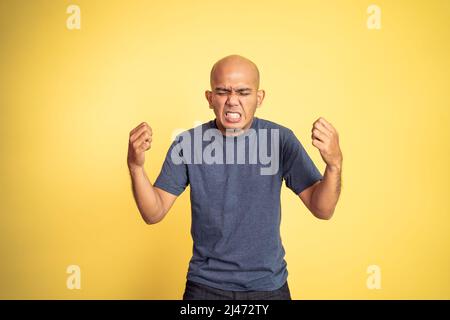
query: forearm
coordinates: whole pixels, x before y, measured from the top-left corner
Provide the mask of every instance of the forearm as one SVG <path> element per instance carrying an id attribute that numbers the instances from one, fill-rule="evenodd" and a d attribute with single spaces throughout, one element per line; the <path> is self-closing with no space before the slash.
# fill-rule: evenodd
<path id="1" fill-rule="evenodd" d="M 159 195 L 153 186 L 150 182 L 143 168 L 136 169 L 130 170 L 130 174 L 132 183 L 132 189 L 134 198 L 140 213 L 142 217 L 146 223 L 151 224 L 158 222 L 163 214 L 163 207 L 161 199 Z"/>
<path id="2" fill-rule="evenodd" d="M 311 199 L 311 206 L 316 217 L 323 219 L 330 219 L 333 214 L 340 195 L 341 187 L 341 176 L 342 166 L 331 166 L 333 167 L 327 165 L 325 171 L 323 179 L 316 187 L 313 192 Z"/>

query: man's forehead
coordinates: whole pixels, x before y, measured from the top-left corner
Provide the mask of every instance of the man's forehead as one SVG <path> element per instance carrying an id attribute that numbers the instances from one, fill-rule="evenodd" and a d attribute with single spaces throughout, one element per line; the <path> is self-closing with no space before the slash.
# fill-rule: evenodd
<path id="1" fill-rule="evenodd" d="M 258 78 L 254 73 L 235 71 L 237 70 L 231 70 L 228 72 L 218 72 L 213 75 L 212 79 L 212 86 L 213 88 L 217 87 L 221 87 L 234 88 L 234 89 L 242 87 L 246 87 L 250 88 L 257 87 L 258 83 Z"/>

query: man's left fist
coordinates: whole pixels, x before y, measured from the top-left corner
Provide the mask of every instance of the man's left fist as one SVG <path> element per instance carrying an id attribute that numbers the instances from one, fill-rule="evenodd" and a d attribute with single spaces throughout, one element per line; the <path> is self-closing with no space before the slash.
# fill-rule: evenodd
<path id="1" fill-rule="evenodd" d="M 321 117 L 314 122 L 312 130 L 312 143 L 315 147 L 319 149 L 322 158 L 327 165 L 334 167 L 341 168 L 343 158 L 341 150 L 340 150 L 338 133 L 334 127 L 328 122 L 323 118 Z"/>

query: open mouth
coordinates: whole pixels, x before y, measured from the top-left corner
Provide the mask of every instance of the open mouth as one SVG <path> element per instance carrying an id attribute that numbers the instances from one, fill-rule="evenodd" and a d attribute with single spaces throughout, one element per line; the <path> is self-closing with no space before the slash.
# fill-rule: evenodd
<path id="1" fill-rule="evenodd" d="M 236 123 L 240 121 L 241 119 L 241 113 L 237 112 L 233 112 L 229 111 L 225 113 L 225 118 L 227 122 Z"/>

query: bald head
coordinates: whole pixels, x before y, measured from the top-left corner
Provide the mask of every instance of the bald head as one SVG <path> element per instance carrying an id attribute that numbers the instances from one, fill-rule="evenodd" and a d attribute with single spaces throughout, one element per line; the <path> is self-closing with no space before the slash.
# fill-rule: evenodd
<path id="1" fill-rule="evenodd" d="M 260 80 L 259 71 L 255 63 L 248 59 L 242 56 L 238 55 L 230 55 L 221 59 L 214 64 L 211 70 L 210 76 L 210 80 L 211 88 L 213 89 L 215 85 L 222 82 L 227 80 L 227 77 L 233 76 L 233 74 L 238 73 L 244 74 L 248 81 L 254 85 L 256 89 L 259 89 L 259 84 Z"/>
<path id="2" fill-rule="evenodd" d="M 244 57 L 237 55 L 229 55 L 216 62 L 212 68 L 210 78 L 211 90 L 205 90 L 205 96 L 209 104 L 209 108 L 213 110 L 216 117 L 215 121 L 218 128 L 223 134 L 228 135 L 227 130 L 232 129 L 234 133 L 232 135 L 240 134 L 251 127 L 256 109 L 261 105 L 265 95 L 265 91 L 259 89 L 259 83 L 260 77 L 258 69 L 255 63 Z"/>

